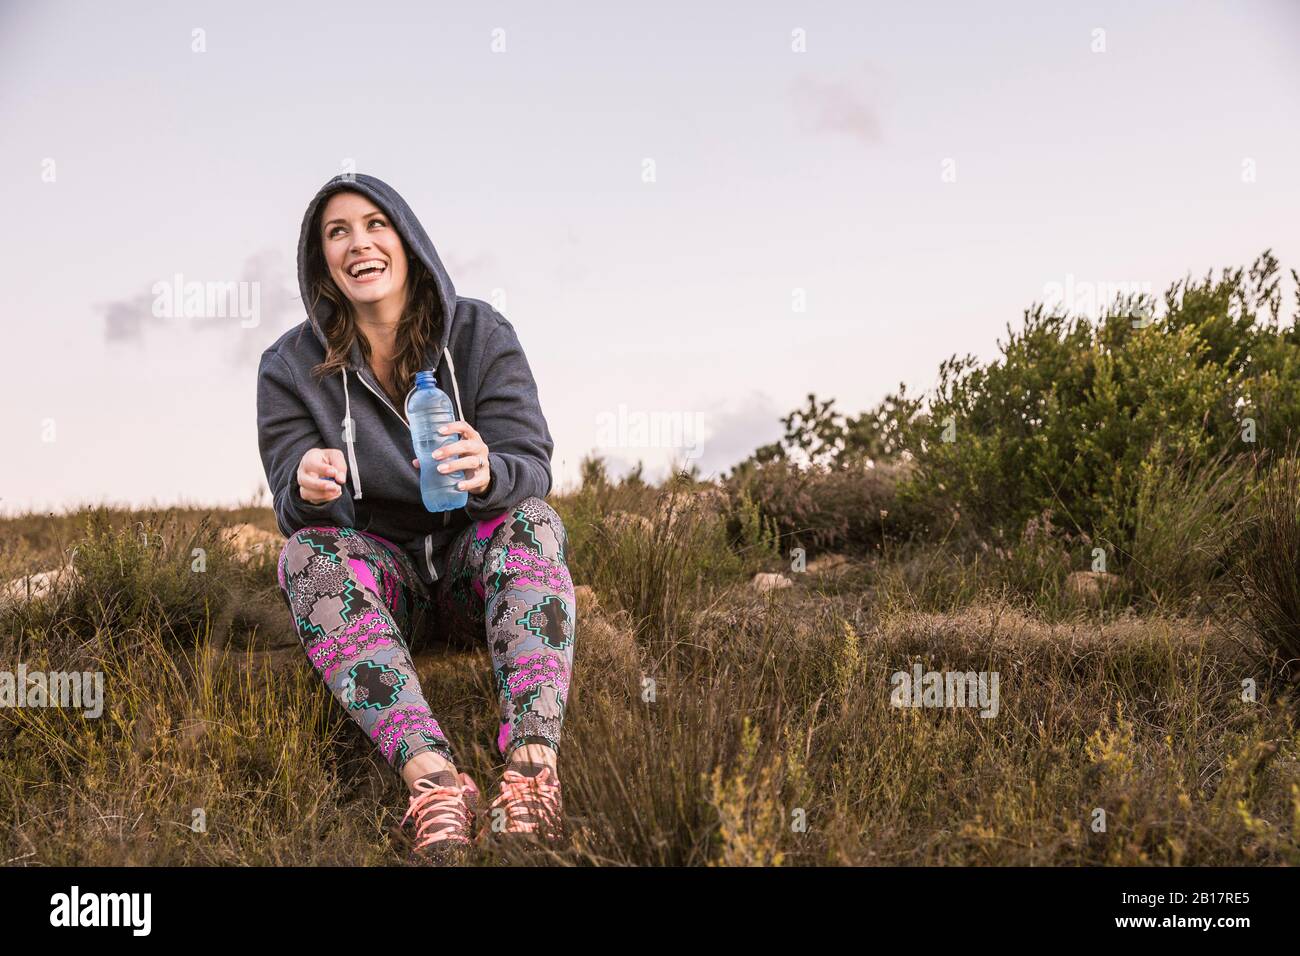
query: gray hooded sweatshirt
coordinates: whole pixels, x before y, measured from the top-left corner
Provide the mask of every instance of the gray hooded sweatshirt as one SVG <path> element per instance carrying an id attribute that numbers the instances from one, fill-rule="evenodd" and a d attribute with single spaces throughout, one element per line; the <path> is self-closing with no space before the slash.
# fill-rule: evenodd
<path id="1" fill-rule="evenodd" d="M 344 526 L 383 537 L 405 549 L 427 586 L 443 576 L 449 542 L 471 521 L 494 518 L 528 496 L 544 497 L 550 492 L 553 441 L 539 403 L 537 387 L 513 325 L 484 301 L 458 296 L 431 240 L 403 198 L 386 183 L 365 174 L 332 178 L 318 191 L 305 212 L 298 247 L 298 276 L 308 319 L 279 338 L 261 356 L 257 388 L 257 421 L 259 448 L 281 533 L 287 536 L 308 525 Z M 414 450 L 404 407 L 395 407 L 372 374 L 355 342 L 348 367 L 317 381 L 310 370 L 327 356 L 325 331 L 334 318 L 332 305 L 323 298 L 311 315 L 305 260 L 308 236 L 318 207 L 332 194 L 347 188 L 372 199 L 402 237 L 407 254 L 418 258 L 435 280 L 443 312 L 441 342 L 431 346 L 423 368 L 434 370 L 439 387 L 451 397 L 457 417 L 477 429 L 489 450 L 491 483 L 485 495 L 470 495 L 463 509 L 431 514 L 423 506 Z M 346 450 L 348 486 L 340 497 L 320 506 L 302 499 L 295 476 L 302 456 L 312 448 Z"/>

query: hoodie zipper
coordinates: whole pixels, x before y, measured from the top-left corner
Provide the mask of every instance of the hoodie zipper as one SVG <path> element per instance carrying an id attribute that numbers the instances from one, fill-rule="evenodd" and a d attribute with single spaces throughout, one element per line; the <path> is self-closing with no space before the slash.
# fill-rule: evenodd
<path id="1" fill-rule="evenodd" d="M 409 430 L 409 421 L 395 409 L 385 396 L 381 394 L 367 382 L 362 371 L 358 369 L 358 379 L 362 381 L 363 385 L 380 399 L 383 404 L 390 409 Z M 429 555 L 431 547 L 431 535 L 426 535 L 426 562 L 432 578 L 437 580 Z M 444 528 L 449 524 L 450 511 L 443 512 L 443 524 Z M 441 364 L 441 357 L 438 364 Z"/>
<path id="2" fill-rule="evenodd" d="M 358 377 L 367 388 L 367 389 L 380 398 L 384 405 L 390 409 L 409 430 L 409 423 L 406 418 L 399 413 L 392 405 L 385 396 L 382 395 L 369 384 L 360 370 L 358 370 Z"/>

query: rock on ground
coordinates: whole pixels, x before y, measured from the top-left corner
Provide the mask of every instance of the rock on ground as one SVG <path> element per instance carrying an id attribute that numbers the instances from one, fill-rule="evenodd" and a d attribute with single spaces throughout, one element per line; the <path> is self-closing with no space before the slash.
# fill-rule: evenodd
<path id="1" fill-rule="evenodd" d="M 284 539 L 277 535 L 247 523 L 243 523 L 225 527 L 219 530 L 218 535 L 229 544 L 239 560 L 248 561 L 265 553 L 277 554 L 284 545 Z"/>
<path id="2" fill-rule="evenodd" d="M 793 582 L 784 575 L 777 573 L 757 573 L 751 581 L 753 588 L 761 593 L 791 587 Z"/>
<path id="3" fill-rule="evenodd" d="M 76 580 L 76 571 L 70 564 L 59 568 L 21 576 L 13 579 L 0 586 L 0 603 L 13 602 L 17 603 L 47 597 L 58 588 L 71 585 Z"/>
<path id="4" fill-rule="evenodd" d="M 618 531 L 633 529 L 639 530 L 649 535 L 653 535 L 655 530 L 654 524 L 645 516 L 621 510 L 616 510 L 609 513 L 604 519 L 604 523 L 608 528 Z"/>
<path id="5" fill-rule="evenodd" d="M 806 570 L 811 573 L 821 573 L 842 567 L 848 564 L 848 558 L 842 554 L 831 554 L 821 556 L 807 564 Z"/>
<path id="6" fill-rule="evenodd" d="M 719 487 L 707 487 L 692 491 L 677 491 L 663 495 L 659 500 L 657 507 L 657 513 L 661 520 L 670 526 L 680 517 L 693 512 L 707 516 L 724 515 L 729 507 L 729 499 L 725 490 Z"/>
<path id="7" fill-rule="evenodd" d="M 1087 603 L 1094 604 L 1100 603 L 1104 597 L 1118 586 L 1120 579 L 1116 574 L 1100 571 L 1080 571 L 1070 573 L 1066 579 L 1066 590 L 1068 594 Z"/>

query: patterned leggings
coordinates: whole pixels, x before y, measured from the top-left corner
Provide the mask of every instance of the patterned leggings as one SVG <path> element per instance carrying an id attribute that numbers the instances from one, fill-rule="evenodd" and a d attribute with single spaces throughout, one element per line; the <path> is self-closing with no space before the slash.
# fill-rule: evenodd
<path id="1" fill-rule="evenodd" d="M 519 746 L 539 743 L 557 750 L 572 668 L 576 613 L 573 584 L 565 561 L 566 534 L 557 512 L 541 498 L 529 497 L 495 519 L 472 522 L 449 545 L 447 569 L 430 592 L 401 548 L 384 538 L 347 528 L 314 526 L 298 530 L 287 541 L 278 563 L 279 584 L 292 613 L 296 629 L 312 665 L 397 772 L 416 754 L 432 750 L 453 761 L 452 747 L 421 692 L 407 639 L 418 643 L 433 615 L 446 637 L 488 641 L 500 700 L 499 750 L 506 755 Z"/>

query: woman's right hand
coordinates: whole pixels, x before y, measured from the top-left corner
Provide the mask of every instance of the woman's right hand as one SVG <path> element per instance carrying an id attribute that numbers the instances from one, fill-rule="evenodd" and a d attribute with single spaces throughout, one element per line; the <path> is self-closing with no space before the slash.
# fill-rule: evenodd
<path id="1" fill-rule="evenodd" d="M 341 496 L 347 475 L 347 467 L 343 452 L 337 449 L 322 449 L 314 448 L 307 451 L 300 461 L 297 473 L 297 479 L 301 497 L 307 503 L 317 505 L 325 504 Z"/>

